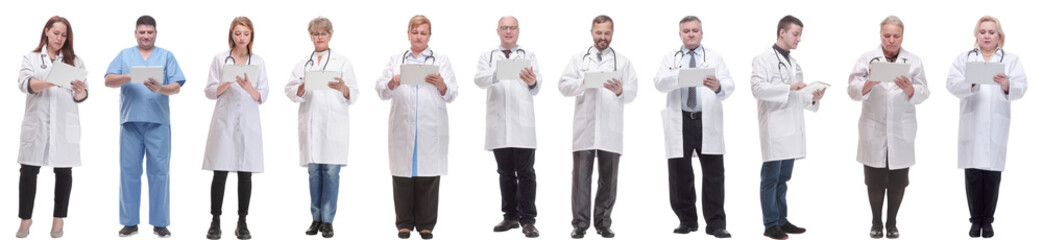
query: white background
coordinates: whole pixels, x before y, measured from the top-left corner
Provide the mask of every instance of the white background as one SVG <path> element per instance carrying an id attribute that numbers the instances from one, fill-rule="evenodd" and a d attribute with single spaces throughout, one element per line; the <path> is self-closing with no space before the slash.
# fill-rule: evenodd
<path id="1" fill-rule="evenodd" d="M 854 160 L 860 104 L 846 96 L 847 77 L 857 57 L 879 46 L 878 23 L 890 13 L 906 22 L 904 48 L 922 57 L 932 97 L 918 107 L 917 165 L 911 169 L 911 182 L 898 220 L 903 239 L 966 238 L 969 225 L 962 170 L 956 168 L 956 142 L 959 101 L 945 90 L 944 81 L 954 58 L 973 48 L 973 29 L 976 19 L 989 13 L 1000 19 L 1008 37 L 1005 50 L 1019 55 L 1030 79 L 1036 75 L 1041 38 L 1029 1 L 855 1 L 701 1 L 651 2 L 535 1 L 471 1 L 456 3 L 433 1 L 370 1 L 360 2 L 280 1 L 276 2 L 154 1 L 18 1 L 5 3 L 0 13 L 5 35 L 0 54 L 0 70 L 10 79 L 0 94 L 2 104 L 0 150 L 10 163 L 0 164 L 3 225 L 7 235 L 17 228 L 18 136 L 25 96 L 14 87 L 21 56 L 36 47 L 44 21 L 55 14 L 69 18 L 74 29 L 76 53 L 86 61 L 91 86 L 90 98 L 80 105 L 83 166 L 74 169 L 75 180 L 65 234 L 72 239 L 115 239 L 118 228 L 118 89 L 104 87 L 102 75 L 119 50 L 136 45 L 132 32 L 136 17 L 148 13 L 158 20 L 157 46 L 173 51 L 188 81 L 179 94 L 171 97 L 173 151 L 171 163 L 172 229 L 174 239 L 202 239 L 209 223 L 209 189 L 212 173 L 200 168 L 214 102 L 202 94 L 213 55 L 227 49 L 227 29 L 233 17 L 246 14 L 256 26 L 255 52 L 266 59 L 271 89 L 269 101 L 261 106 L 267 170 L 255 176 L 249 225 L 256 239 L 301 239 L 310 219 L 306 169 L 298 167 L 296 105 L 287 100 L 282 90 L 293 66 L 313 50 L 306 29 L 309 20 L 319 15 L 331 18 L 335 31 L 330 48 L 352 60 L 360 88 L 360 100 L 353 105 L 350 164 L 341 171 L 340 207 L 334 224 L 338 238 L 395 239 L 394 215 L 386 143 L 389 103 L 378 99 L 372 87 L 391 55 L 407 50 L 406 22 L 413 14 L 425 14 L 434 22 L 431 49 L 450 56 L 461 94 L 450 106 L 450 174 L 442 179 L 439 223 L 434 232 L 439 239 L 522 239 L 520 231 L 493 233 L 490 228 L 501 219 L 495 160 L 490 152 L 483 151 L 485 93 L 472 83 L 477 58 L 499 45 L 494 31 L 498 17 L 511 13 L 521 21 L 520 45 L 539 56 L 545 86 L 536 98 L 538 143 L 537 158 L 539 226 L 543 239 L 566 239 L 571 229 L 570 200 L 572 98 L 562 97 L 555 85 L 569 57 L 590 47 L 589 22 L 598 14 L 608 14 L 616 21 L 613 48 L 633 61 L 640 78 L 637 100 L 626 106 L 624 145 L 613 228 L 619 239 L 707 239 L 702 232 L 686 235 L 671 234 L 678 221 L 670 209 L 660 114 L 666 95 L 654 90 L 652 80 L 662 56 L 678 49 L 677 21 L 686 15 L 697 15 L 703 20 L 705 46 L 723 53 L 736 84 L 736 92 L 725 101 L 728 228 L 736 239 L 763 239 L 758 192 L 760 157 L 755 103 L 748 82 L 752 58 L 774 43 L 777 20 L 790 13 L 805 22 L 803 40 L 793 54 L 805 71 L 805 81 L 822 81 L 832 84 L 818 113 L 807 113 L 809 158 L 797 162 L 789 192 L 790 220 L 810 230 L 792 239 L 866 239 L 871 220 L 861 165 Z M 1039 192 L 1037 172 L 1043 166 L 1032 151 L 1041 118 L 1029 108 L 1041 104 L 1036 91 L 1031 89 L 1024 99 L 1014 102 L 1007 165 L 995 224 L 998 239 L 1027 239 L 1037 234 Z M 40 172 L 32 239 L 46 238 L 52 209 L 53 175 L 47 167 Z M 232 240 L 236 213 L 236 179 L 229 178 L 224 210 L 224 238 Z M 142 233 L 132 239 L 151 239 L 146 194 L 142 194 Z"/>

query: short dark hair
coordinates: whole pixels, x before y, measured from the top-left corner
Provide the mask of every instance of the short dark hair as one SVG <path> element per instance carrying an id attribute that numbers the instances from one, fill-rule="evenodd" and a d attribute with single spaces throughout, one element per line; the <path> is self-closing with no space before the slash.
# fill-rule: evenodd
<path id="1" fill-rule="evenodd" d="M 135 27 L 144 25 L 147 26 L 151 26 L 156 27 L 156 22 L 154 18 L 148 15 L 142 15 L 137 19 Z"/>
<path id="2" fill-rule="evenodd" d="M 680 21 L 679 24 L 679 25 L 687 22 L 696 21 L 700 23 L 701 25 L 701 21 L 698 17 L 691 15 L 683 17 Z"/>
<path id="3" fill-rule="evenodd" d="M 794 24 L 801 27 L 805 27 L 804 26 L 801 21 L 797 18 L 791 15 L 787 15 L 780 19 L 778 25 L 776 32 L 777 33 L 777 37 L 781 36 L 779 32 L 783 30 L 788 28 L 790 24 Z"/>
<path id="4" fill-rule="evenodd" d="M 611 23 L 611 27 L 614 31 L 614 22 L 609 16 L 605 15 L 600 15 L 596 17 L 593 20 L 591 27 L 593 30 L 594 25 L 597 24 L 608 22 Z"/>

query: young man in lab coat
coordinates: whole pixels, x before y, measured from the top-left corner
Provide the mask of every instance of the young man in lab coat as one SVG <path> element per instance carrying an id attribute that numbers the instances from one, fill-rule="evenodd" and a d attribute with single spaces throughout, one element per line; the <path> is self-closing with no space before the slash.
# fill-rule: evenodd
<path id="1" fill-rule="evenodd" d="M 146 157 L 149 197 L 149 210 L 150 224 L 154 226 L 154 234 L 165 238 L 171 235 L 168 229 L 170 215 L 169 172 L 171 149 L 170 111 L 168 96 L 177 94 L 186 80 L 171 51 L 154 46 L 157 35 L 155 18 L 145 15 L 138 18 L 134 32 L 138 45 L 121 51 L 110 64 L 105 76 L 106 87 L 121 87 L 120 114 L 121 118 L 120 145 L 120 224 L 125 226 L 119 231 L 120 238 L 137 234 L 139 218 L 142 165 L 142 158 Z M 131 83 L 131 68 L 138 66 L 163 66 L 163 79 L 148 78 L 143 84 Z"/>
<path id="2" fill-rule="evenodd" d="M 494 226 L 493 232 L 502 232 L 521 227 L 525 236 L 531 238 L 540 236 L 534 225 L 537 213 L 535 204 L 536 184 L 534 168 L 534 155 L 536 146 L 535 123 L 533 104 L 533 96 L 539 92 L 542 81 L 535 55 L 521 48 L 517 43 L 520 30 L 517 19 L 512 16 L 504 16 L 498 22 L 497 33 L 501 42 L 499 47 L 479 56 L 475 80 L 476 86 L 487 90 L 486 138 L 485 149 L 493 151 L 497 164 L 497 170 L 499 174 L 501 195 L 501 209 L 504 213 L 504 220 Z M 531 66 L 524 69 L 514 77 L 500 80 L 497 76 L 497 69 L 499 61 L 521 59 L 530 61 Z"/>
<path id="3" fill-rule="evenodd" d="M 763 161 L 761 171 L 760 196 L 765 236 L 774 239 L 787 239 L 789 234 L 799 234 L 805 232 L 804 228 L 798 227 L 788 221 L 786 196 L 787 182 L 791 179 L 794 161 L 806 157 L 806 139 L 803 110 L 817 111 L 825 89 L 817 90 L 810 94 L 799 91 L 807 86 L 803 81 L 803 73 L 799 65 L 790 53 L 800 43 L 803 25 L 800 19 L 787 15 L 780 20 L 777 27 L 777 41 L 773 46 L 754 58 L 752 65 L 751 85 L 753 96 L 757 99 L 761 146 Z"/>
<path id="4" fill-rule="evenodd" d="M 730 238 L 730 234 L 726 229 L 726 217 L 724 209 L 724 169 L 723 106 L 721 102 L 733 92 L 734 85 L 727 68 L 720 54 L 701 45 L 703 33 L 700 19 L 694 16 L 686 16 L 679 22 L 679 35 L 683 45 L 681 49 L 670 52 L 664 56 L 655 79 L 655 87 L 661 92 L 668 93 L 666 107 L 661 113 L 663 120 L 668 166 L 671 207 L 681 222 L 673 233 L 684 234 L 698 230 L 698 216 L 695 204 L 696 198 L 692 160 L 693 151 L 698 157 L 701 165 L 703 180 L 703 207 L 704 217 L 707 223 L 706 233 L 719 238 Z M 714 68 L 714 74 L 704 77 L 702 86 L 688 87 L 680 87 L 679 76 L 681 70 L 691 68 Z"/>
<path id="5" fill-rule="evenodd" d="M 594 226 L 598 234 L 608 238 L 614 237 L 614 233 L 610 228 L 612 222 L 610 217 L 615 201 L 619 162 L 623 147 L 623 106 L 635 99 L 638 85 L 634 68 L 629 60 L 609 47 L 612 39 L 614 22 L 609 16 L 601 15 L 593 19 L 591 31 L 594 44 L 585 51 L 574 55 L 569 62 L 558 84 L 559 90 L 565 97 L 575 97 L 573 140 L 572 206 L 573 216 L 572 224 L 574 228 L 571 234 L 571 238 L 583 238 L 590 223 L 591 200 L 590 196 L 591 180 L 594 167 L 594 157 L 598 158 L 599 181 L 594 210 Z M 620 77 L 607 80 L 595 88 L 586 88 L 584 82 L 593 80 L 584 78 L 584 72 L 615 72 Z"/>

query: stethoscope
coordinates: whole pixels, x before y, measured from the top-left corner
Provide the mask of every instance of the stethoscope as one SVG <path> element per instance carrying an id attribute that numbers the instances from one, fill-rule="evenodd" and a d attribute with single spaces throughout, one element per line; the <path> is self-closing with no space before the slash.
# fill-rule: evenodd
<path id="1" fill-rule="evenodd" d="M 682 60 L 685 54 L 684 50 L 686 50 L 686 49 L 682 47 L 681 49 L 676 52 L 675 52 L 674 56 L 676 69 L 681 69 L 682 67 Z M 701 48 L 702 50 L 702 55 L 703 61 L 699 64 L 700 66 L 706 63 L 706 55 L 705 48 Z"/>
<path id="2" fill-rule="evenodd" d="M 996 53 L 1000 53 L 1001 58 L 999 62 L 1002 63 L 1005 57 L 1005 52 L 1003 49 L 999 48 L 994 52 Z M 980 55 L 981 55 L 980 50 L 976 48 L 977 49 L 972 50 L 968 52 L 967 57 L 970 58 L 971 54 Z"/>
<path id="3" fill-rule="evenodd" d="M 431 62 L 431 63 L 435 63 L 436 59 L 433 54 L 433 51 L 428 50 L 429 54 L 429 55 L 425 57 L 422 63 L 425 64 L 427 63 L 430 58 Z M 407 57 L 411 52 L 412 51 L 408 50 L 404 52 L 401 62 L 401 64 L 405 64 L 406 59 Z"/>
<path id="4" fill-rule="evenodd" d="M 782 78 L 783 82 L 787 81 L 789 74 L 788 75 L 789 67 L 785 64 L 783 63 L 783 59 L 779 56 L 779 52 L 778 50 L 773 48 L 773 51 L 778 61 L 778 65 L 777 66 L 779 70 L 781 80 Z"/>
<path id="5" fill-rule="evenodd" d="M 489 62 L 489 66 L 492 67 L 493 57 L 494 55 L 498 50 L 493 49 L 495 50 L 491 50 L 489 56 L 490 61 Z M 520 48 L 515 51 L 511 53 L 521 54 L 521 56 L 524 56 L 526 52 L 524 49 L 522 49 Z M 504 56 L 508 58 L 509 60 L 509 56 Z"/>
<path id="6" fill-rule="evenodd" d="M 224 60 L 224 63 L 227 64 L 229 60 L 232 60 L 232 64 L 235 64 L 235 60 L 231 55 L 231 50 L 228 55 Z M 252 63 L 252 53 L 248 53 L 248 61 L 247 65 L 251 65 Z M 309 60 L 310 62 L 310 59 Z"/>
<path id="7" fill-rule="evenodd" d="M 313 51 L 308 60 L 305 64 L 305 67 L 312 66 L 316 65 L 313 59 L 315 55 L 318 52 Z M 332 56 L 332 50 L 330 49 L 328 49 L 329 53 L 326 61 L 323 66 L 322 71 L 325 71 L 326 67 L 329 64 L 330 60 L 330 56 Z"/>
<path id="8" fill-rule="evenodd" d="M 41 54 L 40 56 L 41 62 L 41 66 L 40 64 L 41 69 L 47 69 L 47 64 L 46 66 L 47 61 L 46 60 L 45 55 Z M 55 61 L 62 59 L 62 57 L 60 56 L 56 58 Z"/>
<path id="9" fill-rule="evenodd" d="M 613 62 L 613 71 L 617 71 L 617 62 L 616 53 L 610 48 L 608 49 L 612 50 Z M 592 46 L 588 48 L 587 53 L 586 52 L 583 56 L 583 58 L 586 58 L 591 55 L 590 50 L 593 49 L 593 46 Z"/>
<path id="10" fill-rule="evenodd" d="M 883 61 L 882 58 L 884 57 L 880 56 L 878 56 L 873 58 L 868 62 L 871 63 L 872 63 L 876 61 Z M 901 57 L 902 63 L 907 63 L 908 59 L 908 58 L 903 57 L 902 59 Z"/>

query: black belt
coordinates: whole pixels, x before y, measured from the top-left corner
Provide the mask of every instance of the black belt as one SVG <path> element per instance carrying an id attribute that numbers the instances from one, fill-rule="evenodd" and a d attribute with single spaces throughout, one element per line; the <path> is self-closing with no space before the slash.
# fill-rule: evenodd
<path id="1" fill-rule="evenodd" d="M 694 120 L 701 119 L 702 113 L 703 112 L 694 112 L 682 111 L 682 116 L 688 119 Z"/>

